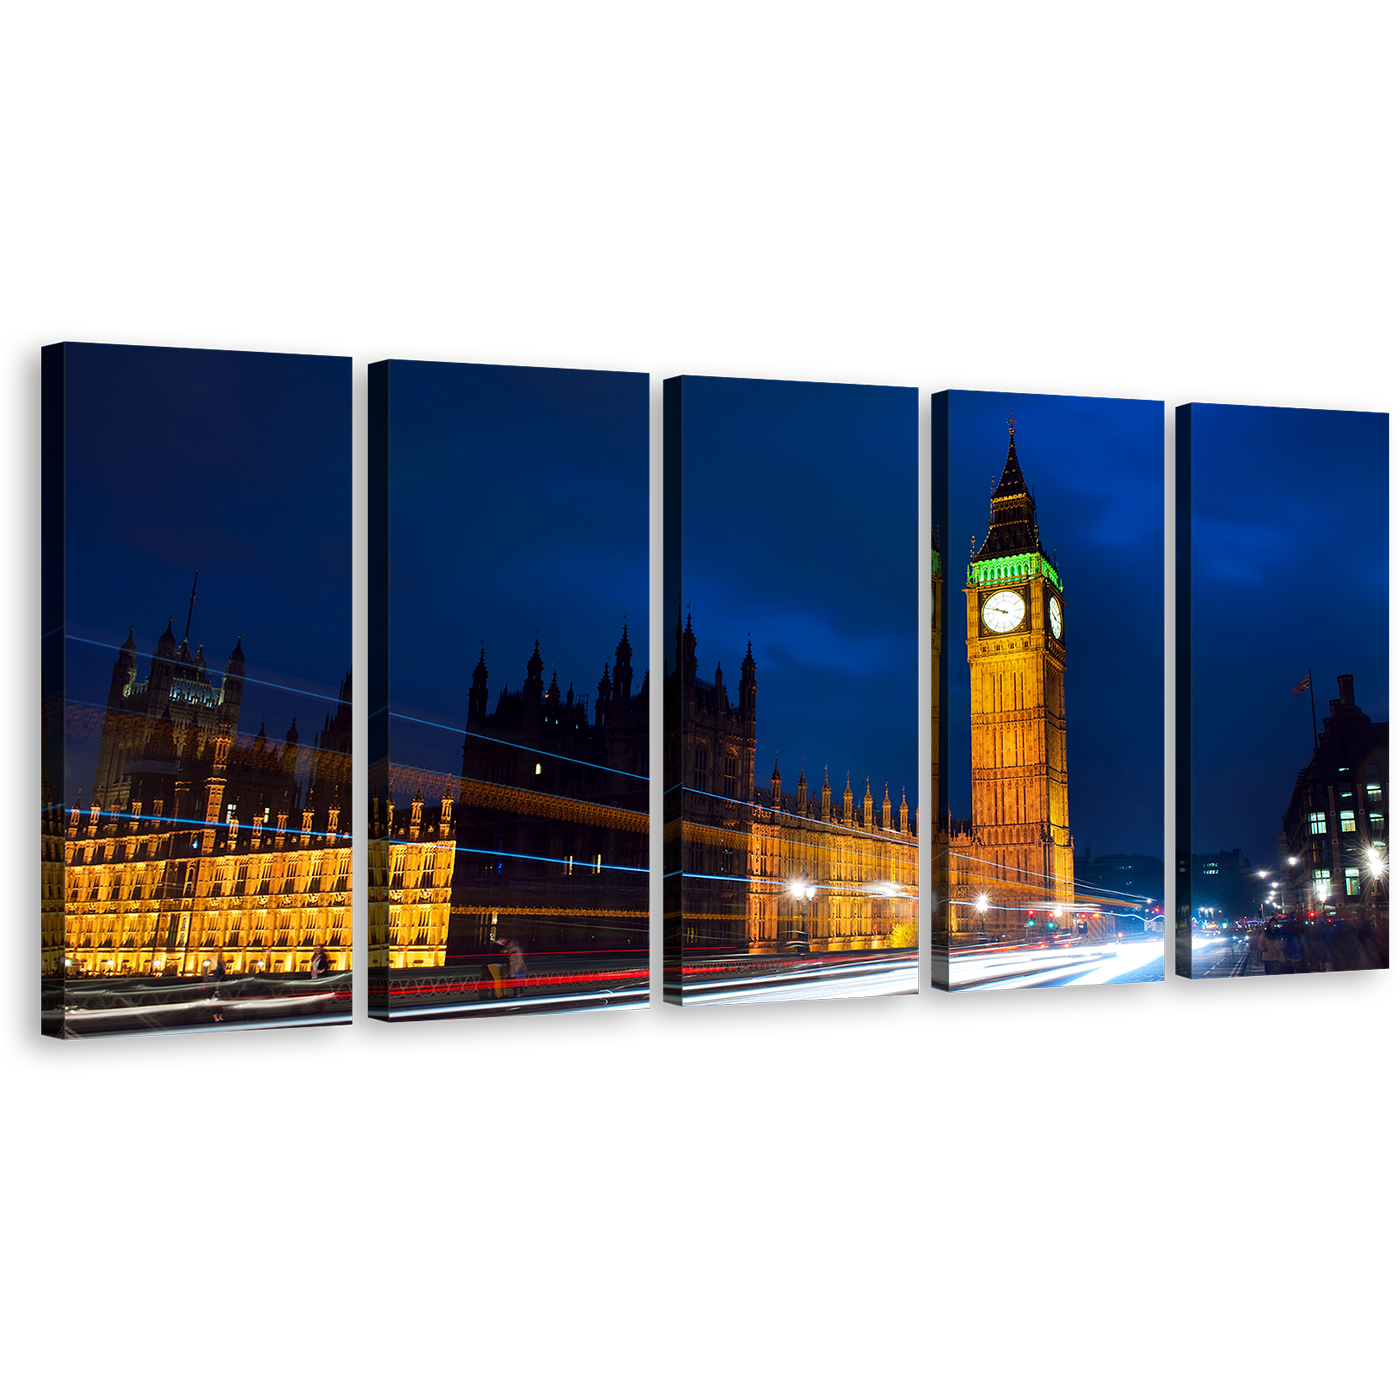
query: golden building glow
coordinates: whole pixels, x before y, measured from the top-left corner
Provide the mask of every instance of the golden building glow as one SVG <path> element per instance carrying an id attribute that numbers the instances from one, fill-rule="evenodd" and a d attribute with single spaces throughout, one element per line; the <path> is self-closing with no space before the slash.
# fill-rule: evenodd
<path id="1" fill-rule="evenodd" d="M 1067 918 L 1074 901 L 1074 855 L 1068 820 L 1065 695 L 1065 608 L 1061 578 L 1040 542 L 1034 504 L 1017 460 L 1013 424 L 1005 469 L 991 499 L 991 520 L 986 538 L 969 565 L 965 589 L 971 696 L 972 815 L 970 822 L 954 823 L 950 838 L 951 936 L 1001 938 L 1024 935 L 1029 920 L 1058 922 L 1057 909 Z"/>
<path id="2" fill-rule="evenodd" d="M 345 676 L 336 708 L 307 752 L 300 745 L 295 719 L 280 747 L 262 729 L 250 739 L 237 734 L 245 670 L 240 637 L 221 676 L 208 670 L 202 646 L 192 655 L 187 637 L 177 646 L 170 625 L 159 640 L 145 680 L 138 677 L 134 634 L 119 651 L 105 708 L 99 712 L 70 701 L 67 723 L 76 731 L 102 715 L 95 789 L 91 805 L 73 804 L 61 831 L 64 976 L 200 976 L 221 958 L 227 974 L 310 972 L 319 945 L 328 972 L 351 968 L 352 833 L 340 825 L 351 794 L 351 680 Z"/>
<path id="3" fill-rule="evenodd" d="M 711 683 L 697 678 L 695 634 L 688 618 L 682 632 L 678 618 L 677 652 L 681 659 L 679 759 L 685 790 L 685 820 L 667 824 L 667 844 L 688 879 L 678 905 L 673 896 L 667 907 L 667 949 L 672 964 L 687 951 L 712 955 L 866 951 L 917 946 L 918 875 L 917 816 L 912 819 L 904 793 L 896 816 L 887 787 L 877 809 L 869 778 L 859 805 L 848 778 L 839 804 L 834 804 L 828 775 L 818 797 L 810 797 L 803 767 L 794 791 L 785 791 L 776 760 L 766 791 L 755 786 L 757 675 L 751 646 L 742 664 L 737 706 L 730 703 L 721 669 Z"/>

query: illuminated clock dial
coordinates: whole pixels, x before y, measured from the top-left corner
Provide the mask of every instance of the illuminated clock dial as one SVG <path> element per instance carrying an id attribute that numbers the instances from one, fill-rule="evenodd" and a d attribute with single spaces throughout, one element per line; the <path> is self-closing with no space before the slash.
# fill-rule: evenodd
<path id="1" fill-rule="evenodd" d="M 1025 603 L 1020 593 L 1004 589 L 988 597 L 983 605 L 982 618 L 985 625 L 991 632 L 1004 633 L 1012 631 L 1021 624 L 1025 611 Z"/>
<path id="2" fill-rule="evenodd" d="M 1057 640 L 1061 638 L 1063 627 L 1062 607 L 1059 600 L 1052 596 L 1049 602 L 1049 620 L 1052 636 Z"/>

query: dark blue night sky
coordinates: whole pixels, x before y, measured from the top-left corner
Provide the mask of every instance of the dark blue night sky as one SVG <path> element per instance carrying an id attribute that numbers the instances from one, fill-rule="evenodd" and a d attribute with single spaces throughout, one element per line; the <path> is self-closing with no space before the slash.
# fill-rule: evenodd
<path id="1" fill-rule="evenodd" d="M 1375 720 L 1388 720 L 1388 414 L 1194 404 L 1192 414 L 1193 849 L 1200 852 L 1241 847 L 1258 868 L 1273 866 L 1283 815 L 1298 773 L 1312 758 L 1312 724 L 1308 694 L 1292 697 L 1291 690 L 1311 668 L 1320 729 L 1340 673 L 1354 674 L 1356 703 Z"/>
<path id="2" fill-rule="evenodd" d="M 819 793 L 825 764 L 838 801 L 849 773 L 858 804 L 869 776 L 877 808 L 887 783 L 896 810 L 904 789 L 912 811 L 918 801 L 918 664 L 917 393 L 914 389 L 685 376 L 684 381 L 683 600 L 692 610 L 699 676 L 709 681 L 721 659 L 730 700 L 737 705 L 740 669 L 750 635 L 758 670 L 756 784 L 766 787 L 777 750 L 785 789 L 794 791 L 803 761 L 813 798 Z"/>
<path id="3" fill-rule="evenodd" d="M 351 362 L 348 358 L 70 343 L 66 359 L 66 646 L 69 713 L 67 800 L 91 792 L 101 717 L 82 718 L 84 704 L 104 706 L 117 649 L 134 625 L 143 678 L 157 639 L 173 614 L 176 637 L 183 634 L 193 576 L 200 571 L 190 642 L 192 650 L 203 641 L 212 677 L 217 678 L 241 633 L 248 672 L 240 728 L 254 734 L 265 716 L 269 735 L 280 740 L 296 713 L 303 744 L 310 744 L 352 663 Z"/>
<path id="4" fill-rule="evenodd" d="M 449 773 L 458 772 L 471 675 L 484 642 L 493 710 L 502 688 L 520 689 L 538 631 L 546 686 L 556 665 L 560 688 L 586 696 L 590 721 L 604 664 L 612 665 L 625 618 L 633 649 L 634 687 L 639 689 L 648 664 L 648 569 L 649 377 L 640 373 L 394 361 L 389 370 L 390 572 L 390 681 L 393 713 L 425 723 L 395 719 L 393 761 Z"/>
<path id="5" fill-rule="evenodd" d="M 1018 461 L 1036 499 L 1041 542 L 1057 563 L 1065 592 L 1066 690 L 1070 828 L 1078 856 L 1135 853 L 1164 857 L 1163 789 L 1164 405 L 1159 401 L 957 391 L 950 396 L 950 536 L 944 558 L 949 682 L 949 804 L 955 817 L 970 814 L 970 697 L 964 588 L 971 538 L 980 546 L 988 530 L 990 497 L 1008 456 L 1008 415 L 1015 413 Z"/>

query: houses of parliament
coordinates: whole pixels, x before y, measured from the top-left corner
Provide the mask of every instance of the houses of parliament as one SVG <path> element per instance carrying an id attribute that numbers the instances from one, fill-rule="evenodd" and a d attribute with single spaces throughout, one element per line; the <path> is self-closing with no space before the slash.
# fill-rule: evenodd
<path id="1" fill-rule="evenodd" d="M 712 680 L 699 677 L 693 620 L 676 618 L 676 668 L 667 698 L 666 891 L 665 917 L 668 995 L 686 955 L 846 952 L 917 946 L 917 822 L 902 791 L 897 812 L 887 785 L 878 801 L 867 776 L 860 797 L 845 774 L 844 790 L 836 797 L 825 769 L 819 790 L 801 767 L 795 786 L 786 787 L 777 762 L 766 785 L 757 783 L 757 667 L 750 645 L 740 668 L 737 703 L 732 703 L 719 665 Z"/>
<path id="2" fill-rule="evenodd" d="M 495 950 L 512 937 L 531 953 L 624 954 L 646 958 L 648 938 L 648 680 L 634 689 L 631 643 L 624 620 L 621 637 L 591 697 L 560 689 L 556 670 L 547 686 L 537 639 L 519 688 L 502 687 L 493 707 L 484 645 L 468 689 L 460 778 L 379 761 L 372 762 L 370 829 L 370 986 L 372 1009 L 379 1010 L 392 971 L 449 966 Z"/>
<path id="3" fill-rule="evenodd" d="M 546 686 L 538 642 L 526 663 L 524 683 L 491 696 L 485 649 L 478 658 L 467 700 L 460 779 L 380 762 L 372 771 L 370 848 L 371 998 L 383 998 L 394 972 L 464 963 L 516 938 L 529 953 L 645 955 L 648 944 L 648 680 L 633 690 L 632 646 L 626 628 L 592 696 L 561 692 L 556 673 Z M 694 629 L 688 619 L 676 638 L 683 657 L 688 787 L 684 836 L 687 873 L 717 876 L 686 901 L 683 943 L 745 953 L 779 952 L 798 942 L 815 952 L 913 946 L 917 921 L 917 824 L 902 793 L 897 810 L 887 788 L 878 803 L 868 779 L 859 798 L 849 782 L 834 796 L 828 776 L 810 790 L 804 770 L 788 790 L 776 765 L 765 789 L 756 786 L 757 665 L 750 650 L 742 665 L 737 705 L 731 702 L 721 671 L 712 682 L 697 678 Z"/>
<path id="4" fill-rule="evenodd" d="M 246 672 L 240 636 L 220 672 L 188 644 L 194 593 L 183 639 L 177 642 L 171 618 L 142 677 L 134 628 L 117 653 L 104 706 L 94 788 L 86 806 L 79 795 L 62 820 L 63 919 L 51 934 L 46 923 L 45 974 L 56 976 L 199 976 L 221 956 L 227 973 L 291 973 L 308 970 L 317 944 L 323 948 L 330 971 L 351 966 L 351 679 L 348 674 L 308 753 L 301 744 L 295 718 L 280 743 L 269 738 L 263 725 L 250 737 L 239 732 Z"/>

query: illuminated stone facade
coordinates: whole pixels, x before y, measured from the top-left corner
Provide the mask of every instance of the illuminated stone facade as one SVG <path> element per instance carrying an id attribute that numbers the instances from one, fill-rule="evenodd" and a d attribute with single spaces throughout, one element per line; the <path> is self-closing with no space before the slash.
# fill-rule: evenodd
<path id="1" fill-rule="evenodd" d="M 967 653 L 971 681 L 972 813 L 970 821 L 954 822 L 950 833 L 951 937 L 1001 939 L 1026 936 L 1027 926 L 1044 927 L 1065 918 L 1074 901 L 1074 851 L 1068 821 L 1065 691 L 1065 614 L 1062 580 L 1040 541 L 1035 506 L 1018 462 L 1013 423 L 1005 466 L 991 497 L 990 529 L 966 571 Z"/>
<path id="2" fill-rule="evenodd" d="M 847 774 L 844 792 L 835 805 L 827 774 L 817 795 L 810 796 L 804 768 L 793 791 L 785 791 L 777 762 L 765 791 L 754 784 L 758 669 L 750 647 L 742 664 L 737 706 L 731 704 L 719 666 L 712 683 L 698 677 L 693 622 L 677 623 L 679 726 L 671 725 L 673 772 L 684 786 L 683 821 L 668 830 L 669 870 L 678 858 L 685 882 L 678 908 L 673 894 L 667 913 L 668 957 L 673 961 L 687 950 L 705 954 L 862 951 L 916 946 L 918 861 L 916 827 L 903 792 L 896 817 L 887 786 L 877 809 L 869 778 L 858 805 Z"/>
<path id="3" fill-rule="evenodd" d="M 240 638 L 221 677 L 210 675 L 202 650 L 191 656 L 187 638 L 177 647 L 168 625 L 144 681 L 139 680 L 134 634 L 118 652 L 104 715 L 93 800 L 68 809 L 63 839 L 65 973 L 70 976 L 199 975 L 220 956 L 228 973 L 308 971 L 318 944 L 332 972 L 351 967 L 351 831 L 340 824 L 351 800 L 351 684 L 349 675 L 311 750 L 303 754 L 294 720 L 281 746 L 269 741 L 263 728 L 250 740 L 236 732 L 245 672 Z"/>

